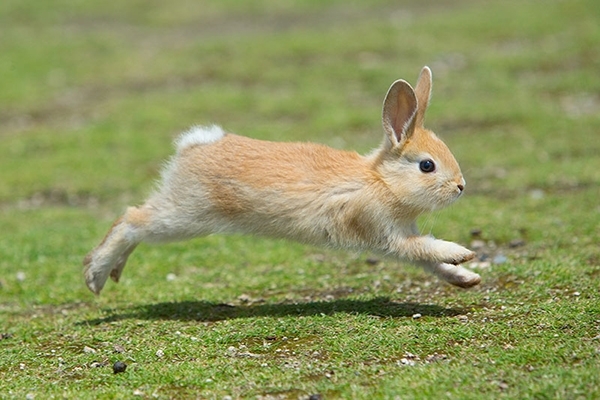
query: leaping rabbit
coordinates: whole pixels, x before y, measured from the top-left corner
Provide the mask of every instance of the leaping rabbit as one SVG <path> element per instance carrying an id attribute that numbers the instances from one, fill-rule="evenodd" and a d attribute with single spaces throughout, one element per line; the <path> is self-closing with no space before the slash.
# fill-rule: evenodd
<path id="1" fill-rule="evenodd" d="M 384 141 L 378 149 L 365 156 L 312 143 L 282 143 L 257 140 L 225 132 L 218 126 L 192 128 L 177 139 L 175 154 L 162 172 L 162 178 L 156 190 L 142 206 L 128 208 L 125 214 L 116 220 L 102 242 L 84 258 L 85 279 L 90 291 L 99 294 L 109 276 L 118 283 L 128 257 L 139 243 L 175 241 L 216 233 L 245 233 L 293 240 L 308 244 L 373 251 L 414 263 L 454 285 L 466 288 L 479 284 L 480 276 L 459 265 L 475 257 L 473 252 L 455 243 L 420 235 L 415 220 L 420 214 L 445 207 L 459 198 L 466 185 L 458 164 L 448 147 L 431 131 L 424 128 L 424 119 L 431 93 L 432 78 L 430 69 L 424 66 L 414 90 L 404 79 L 394 82 L 387 93 L 383 106 Z"/>

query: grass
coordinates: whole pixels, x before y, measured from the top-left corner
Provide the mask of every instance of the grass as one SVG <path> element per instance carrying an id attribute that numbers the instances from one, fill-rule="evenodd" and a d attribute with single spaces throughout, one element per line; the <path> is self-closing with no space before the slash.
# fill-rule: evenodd
<path id="1" fill-rule="evenodd" d="M 51 3 L 9 0 L 0 3 L 0 227 L 0 398 L 254 398 L 258 399 L 337 398 L 527 398 L 600 398 L 600 230 L 599 186 L 600 182 L 600 10 L 594 1 L 457 1 L 451 5 L 412 1 L 257 1 L 99 2 L 65 0 Z M 82 280 L 81 261 L 127 204 L 140 203 L 150 190 L 178 132 L 193 124 L 219 123 L 233 132 L 264 139 L 313 141 L 364 152 L 378 145 L 380 105 L 388 85 L 399 77 L 414 82 L 421 66 L 430 65 L 434 74 L 434 95 L 427 122 L 452 147 L 468 182 L 466 195 L 453 207 L 420 220 L 421 227 L 439 237 L 477 247 L 482 285 L 469 291 L 453 288 L 408 265 L 370 255 L 324 250 L 276 240 L 217 236 L 161 246 L 141 246 L 132 256 L 119 285 L 109 283 L 99 298 L 89 294 Z M 126 372 L 113 375 L 112 364 L 119 359 L 128 365 Z"/>

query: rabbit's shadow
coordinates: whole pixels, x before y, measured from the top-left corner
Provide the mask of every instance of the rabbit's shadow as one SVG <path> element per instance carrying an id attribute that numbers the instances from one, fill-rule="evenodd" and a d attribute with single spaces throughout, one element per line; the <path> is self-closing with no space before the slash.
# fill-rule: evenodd
<path id="1" fill-rule="evenodd" d="M 433 317 L 449 317 L 463 314 L 463 310 L 451 308 L 446 308 L 436 305 L 393 301 L 386 297 L 379 297 L 368 300 L 346 299 L 339 299 L 331 301 L 315 301 L 294 303 L 233 305 L 203 301 L 192 301 L 166 302 L 135 306 L 129 308 L 109 311 L 106 317 L 84 321 L 80 324 L 98 325 L 126 319 L 149 320 L 167 320 L 213 322 L 243 318 L 298 316 L 331 315 L 336 313 L 359 314 L 393 318 L 412 317 L 416 314 Z"/>

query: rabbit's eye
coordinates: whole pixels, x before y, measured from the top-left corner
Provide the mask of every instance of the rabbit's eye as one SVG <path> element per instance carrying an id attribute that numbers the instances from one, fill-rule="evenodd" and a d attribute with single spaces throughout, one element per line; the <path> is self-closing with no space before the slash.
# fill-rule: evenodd
<path id="1" fill-rule="evenodd" d="M 419 165 L 421 171 L 425 173 L 429 173 L 434 171 L 435 169 L 435 164 L 432 160 L 428 159 L 421 161 Z"/>

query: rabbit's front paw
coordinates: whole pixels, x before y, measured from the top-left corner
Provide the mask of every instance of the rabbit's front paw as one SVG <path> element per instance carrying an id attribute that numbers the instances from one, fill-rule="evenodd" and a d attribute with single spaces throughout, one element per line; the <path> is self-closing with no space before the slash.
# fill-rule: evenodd
<path id="1" fill-rule="evenodd" d="M 446 248 L 445 249 L 443 257 L 440 261 L 447 264 L 458 265 L 469 261 L 473 259 L 476 255 L 476 253 L 464 247 L 452 242 L 444 242 Z"/>
<path id="2" fill-rule="evenodd" d="M 466 249 L 465 248 L 466 251 L 462 256 L 461 258 L 457 258 L 452 264 L 457 265 L 465 263 L 474 259 L 476 255 L 476 253 L 470 250 Z"/>
<path id="3" fill-rule="evenodd" d="M 469 288 L 479 284 L 481 281 L 481 277 L 477 274 L 473 272 L 466 269 L 459 265 L 454 265 L 442 264 L 437 267 L 438 269 L 437 273 L 445 280 L 453 285 L 463 288 Z"/>

